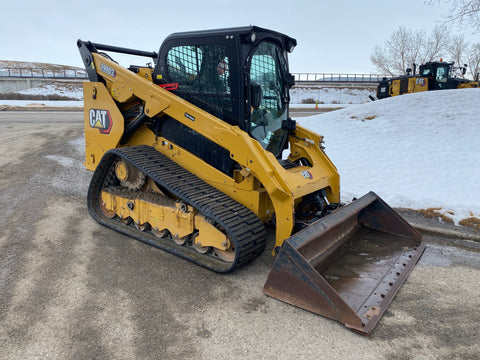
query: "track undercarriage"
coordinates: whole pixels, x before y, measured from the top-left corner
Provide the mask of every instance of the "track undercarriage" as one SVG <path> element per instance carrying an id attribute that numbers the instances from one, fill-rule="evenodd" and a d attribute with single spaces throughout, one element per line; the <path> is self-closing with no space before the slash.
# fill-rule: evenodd
<path id="1" fill-rule="evenodd" d="M 137 146 L 112 150 L 106 153 L 93 176 L 88 195 L 88 205 L 91 215 L 102 224 L 144 242 L 175 254 L 217 272 L 228 272 L 242 266 L 262 253 L 266 244 L 266 238 L 264 226 L 258 217 L 248 209 L 179 166 L 151 147 L 145 146 Z"/>

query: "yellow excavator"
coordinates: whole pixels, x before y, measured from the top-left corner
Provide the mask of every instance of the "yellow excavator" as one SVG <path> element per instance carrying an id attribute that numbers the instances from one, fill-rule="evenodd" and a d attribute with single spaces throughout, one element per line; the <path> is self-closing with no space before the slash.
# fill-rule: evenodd
<path id="1" fill-rule="evenodd" d="M 281 33 L 254 26 L 171 34 L 156 53 L 78 40 L 77 44 L 90 81 L 84 83 L 85 165 L 93 174 L 87 196 L 88 210 L 96 221 L 112 229 L 164 250 L 216 272 L 229 272 L 247 264 L 265 250 L 267 241 L 265 223 L 274 225 L 276 239 L 271 251 L 276 258 L 263 290 L 268 295 L 341 322 L 350 328 L 364 334 L 370 333 L 420 257 L 425 247 L 418 232 L 372 192 L 346 205 L 340 203 L 340 183 L 338 171 L 325 153 L 323 137 L 300 126 L 289 116 L 289 90 L 294 84 L 294 78 L 289 72 L 287 56 L 297 44 L 296 40 Z M 111 56 L 112 52 L 150 58 L 152 63 L 122 67 Z"/>

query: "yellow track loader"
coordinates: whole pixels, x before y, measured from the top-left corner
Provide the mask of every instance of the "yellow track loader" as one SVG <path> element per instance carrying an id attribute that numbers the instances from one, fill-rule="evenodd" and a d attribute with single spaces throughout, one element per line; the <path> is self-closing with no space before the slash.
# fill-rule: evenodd
<path id="1" fill-rule="evenodd" d="M 323 150 L 323 137 L 297 125 L 289 116 L 289 90 L 294 84 L 294 78 L 289 72 L 287 55 L 297 44 L 296 40 L 280 33 L 254 26 L 172 34 L 165 39 L 158 53 L 130 49 L 78 40 L 77 44 L 90 81 L 84 83 L 85 165 L 93 174 L 88 193 L 88 210 L 94 219 L 105 226 L 217 272 L 229 272 L 246 264 L 264 251 L 266 246 L 266 223 L 274 224 L 276 237 L 272 252 L 277 258 L 264 287 L 265 294 L 336 320 L 361 333 L 369 334 L 425 249 L 420 235 L 376 195 L 371 193 L 343 207 L 340 203 L 340 184 L 338 171 Z M 151 58 L 153 65 L 121 67 L 108 53 L 119 53 Z"/>

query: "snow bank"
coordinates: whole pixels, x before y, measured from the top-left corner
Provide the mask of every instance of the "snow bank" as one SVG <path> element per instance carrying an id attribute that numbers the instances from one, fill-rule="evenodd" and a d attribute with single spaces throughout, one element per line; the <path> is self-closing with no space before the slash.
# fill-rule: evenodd
<path id="1" fill-rule="evenodd" d="M 313 85 L 309 86 L 302 86 L 298 85 L 290 90 L 291 104 L 302 104 L 302 101 L 309 99 L 320 102 L 318 104 L 361 104 L 369 101 L 369 95 L 376 96 L 376 89 L 358 88 L 339 88 L 316 86 Z"/>
<path id="2" fill-rule="evenodd" d="M 83 87 L 81 82 L 54 81 L 54 82 L 37 87 L 27 89 L 15 92 L 17 93 L 27 95 L 55 95 L 81 100 L 83 99 Z"/>
<path id="3" fill-rule="evenodd" d="M 337 167 L 341 177 L 342 201 L 347 201 L 373 190 L 391 206 L 419 209 L 437 207 L 456 221 L 473 216 L 480 217 L 480 106 L 480 89 L 461 89 L 429 92 L 405 95 L 350 107 L 345 109 L 297 120 L 301 125 L 325 136 L 327 153 Z"/>

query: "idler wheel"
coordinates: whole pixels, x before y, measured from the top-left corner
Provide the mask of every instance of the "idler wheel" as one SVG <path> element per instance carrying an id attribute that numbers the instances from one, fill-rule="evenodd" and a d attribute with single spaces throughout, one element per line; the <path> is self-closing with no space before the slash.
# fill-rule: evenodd
<path id="1" fill-rule="evenodd" d="M 144 185 L 145 181 L 145 174 L 136 168 L 132 165 L 126 162 L 122 161 L 118 161 L 115 166 L 115 173 L 116 177 L 120 180 L 122 186 L 126 187 L 132 190 L 139 190 Z"/>

